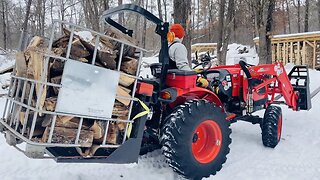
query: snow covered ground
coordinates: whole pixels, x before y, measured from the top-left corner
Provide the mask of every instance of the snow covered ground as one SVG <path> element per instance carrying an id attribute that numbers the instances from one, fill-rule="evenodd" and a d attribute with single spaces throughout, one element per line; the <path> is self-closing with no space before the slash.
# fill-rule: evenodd
<path id="1" fill-rule="evenodd" d="M 312 99 L 313 108 L 309 111 L 294 112 L 282 105 L 284 122 L 283 123 L 282 138 L 280 144 L 274 149 L 266 148 L 262 145 L 261 138 L 261 132 L 259 126 L 243 122 L 239 122 L 232 125 L 232 143 L 230 147 L 231 150 L 227 160 L 222 169 L 216 176 L 212 176 L 207 179 L 219 180 L 226 179 L 251 180 L 283 180 L 287 179 L 294 180 L 318 180 L 320 175 L 320 117 L 318 113 L 320 109 L 320 93 Z M 149 153 L 139 158 L 139 164 L 118 165 L 114 164 L 58 164 L 51 160 L 36 160 L 28 158 L 14 148 L 6 144 L 4 137 L 0 134 L 0 180 L 27 180 L 31 179 L 36 180 L 41 179 L 54 180 L 58 179 L 79 180 L 83 179 L 87 180 L 110 179 L 141 179 L 173 180 L 179 178 L 165 162 L 160 150 Z M 320 72 L 311 70 L 311 91 L 319 86 L 320 76 Z M 6 67 L 12 62 L 0 56 L 0 69 Z M 0 87 L 7 82 L 9 74 L 0 76 Z M 0 97 L 0 115 L 2 116 L 5 99 Z M 144 59 L 150 62 L 155 60 L 154 58 Z"/>

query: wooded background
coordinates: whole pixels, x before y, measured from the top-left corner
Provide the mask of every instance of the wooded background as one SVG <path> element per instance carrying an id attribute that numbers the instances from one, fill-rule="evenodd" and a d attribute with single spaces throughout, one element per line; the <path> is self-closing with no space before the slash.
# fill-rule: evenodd
<path id="1" fill-rule="evenodd" d="M 19 41 L 21 32 L 24 32 L 29 38 L 36 35 L 47 37 L 50 31 L 52 19 L 59 19 L 82 25 L 99 31 L 104 27 L 99 19 L 104 10 L 117 6 L 124 3 L 134 3 L 142 6 L 160 18 L 171 23 L 181 23 L 186 29 L 187 35 L 183 40 L 189 50 L 192 43 L 207 42 L 218 42 L 218 49 L 223 50 L 218 53 L 218 58 L 222 65 L 225 60 L 227 45 L 229 43 L 237 43 L 253 45 L 253 38 L 259 36 L 260 40 L 259 53 L 260 61 L 271 62 L 270 43 L 269 35 L 315 31 L 320 29 L 320 0 L 172 0 L 159 0 L 155 1 L 151 0 L 0 0 L 0 31 L 1 35 L 0 40 L 0 47 L 4 49 L 18 49 Z M 136 14 L 127 13 L 121 14 L 117 17 L 119 22 L 134 30 L 134 36 L 139 42 L 140 46 L 146 47 L 156 53 L 160 47 L 159 37 L 154 32 L 155 26 Z"/>

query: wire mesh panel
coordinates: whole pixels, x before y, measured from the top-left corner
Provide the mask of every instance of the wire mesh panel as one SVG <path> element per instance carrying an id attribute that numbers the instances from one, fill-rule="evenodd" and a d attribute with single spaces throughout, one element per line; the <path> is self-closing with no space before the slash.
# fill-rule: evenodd
<path id="1" fill-rule="evenodd" d="M 82 147 L 79 153 L 83 156 L 93 156 L 96 150 L 100 148 L 117 148 L 127 140 L 130 135 L 129 129 L 132 122 L 132 111 L 139 72 L 141 59 L 145 50 L 135 45 L 130 38 L 125 37 L 114 30 L 109 29 L 102 34 L 74 24 L 55 20 L 52 26 L 51 37 L 49 43 L 39 37 L 34 37 L 24 53 L 25 59 L 17 59 L 17 63 L 26 65 L 24 69 L 17 65 L 12 78 L 3 115 L 0 123 L 17 138 L 34 145 L 46 147 Z"/>

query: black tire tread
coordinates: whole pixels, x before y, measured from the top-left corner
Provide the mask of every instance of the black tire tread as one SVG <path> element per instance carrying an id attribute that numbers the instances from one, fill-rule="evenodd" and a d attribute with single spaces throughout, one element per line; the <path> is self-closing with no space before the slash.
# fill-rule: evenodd
<path id="1" fill-rule="evenodd" d="M 208 177 L 212 174 L 213 176 L 217 172 L 221 170 L 222 166 L 226 161 L 226 156 L 230 150 L 229 145 L 231 142 L 230 133 L 231 135 L 230 123 L 225 120 L 225 115 L 221 121 L 224 127 L 226 133 L 222 135 L 225 136 L 224 143 L 226 144 L 226 148 L 224 149 L 221 147 L 220 153 L 224 153 L 222 155 L 215 159 L 215 165 L 210 172 L 200 172 L 196 169 L 189 168 L 190 164 L 189 159 L 185 155 L 185 149 L 179 145 L 179 142 L 184 143 L 187 142 L 182 142 L 189 134 L 194 132 L 184 131 L 191 123 L 194 119 L 198 119 L 197 115 L 200 113 L 219 114 L 215 116 L 223 114 L 220 108 L 215 107 L 215 105 L 204 100 L 191 100 L 186 102 L 182 105 L 176 107 L 170 115 L 168 115 L 163 126 L 160 131 L 161 135 L 160 139 L 160 143 L 163 147 L 163 153 L 165 156 L 167 161 L 174 171 L 178 173 L 187 178 L 196 179 L 200 179 L 203 177 Z M 175 154 L 172 150 L 177 151 L 179 152 Z M 208 112 L 203 110 L 209 110 Z"/>
<path id="2" fill-rule="evenodd" d="M 268 107 L 265 112 L 261 127 L 262 131 L 262 141 L 265 147 L 275 148 L 279 142 L 278 137 L 278 122 L 279 118 L 282 114 L 281 108 L 277 106 L 268 106 Z"/>

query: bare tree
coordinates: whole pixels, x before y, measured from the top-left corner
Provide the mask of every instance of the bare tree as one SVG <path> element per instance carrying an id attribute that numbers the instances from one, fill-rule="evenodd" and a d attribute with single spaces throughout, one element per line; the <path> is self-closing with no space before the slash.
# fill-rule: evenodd
<path id="1" fill-rule="evenodd" d="M 108 10 L 110 8 L 109 4 L 109 0 L 103 0 L 103 2 L 104 10 Z"/>
<path id="2" fill-rule="evenodd" d="M 164 9 L 164 13 L 165 19 L 163 19 L 167 22 L 168 21 L 167 16 L 167 0 L 163 0 Z"/>
<path id="3" fill-rule="evenodd" d="M 302 32 L 301 31 L 301 17 L 300 19 L 301 15 L 300 16 L 301 12 L 301 0 L 292 0 L 294 6 L 296 7 L 297 11 L 297 23 L 298 33 Z"/>
<path id="4" fill-rule="evenodd" d="M 119 22 L 118 20 L 119 24 L 123 24 L 124 20 L 124 13 L 119 13 Z M 122 5 L 123 4 L 123 0 L 118 0 L 118 6 Z"/>
<path id="5" fill-rule="evenodd" d="M 6 51 L 7 47 L 7 37 L 6 30 L 7 32 L 6 25 L 7 27 L 6 20 L 6 8 L 7 4 L 6 4 L 5 0 L 1 0 L 1 15 L 2 25 L 3 41 L 3 47 Z"/>
<path id="6" fill-rule="evenodd" d="M 182 0 L 174 0 L 174 22 L 176 23 L 180 23 L 184 28 L 186 32 L 186 34 L 184 38 L 183 43 L 186 47 L 188 51 L 188 58 L 190 66 L 191 64 L 191 1 L 187 0 L 188 1 Z"/>
<path id="7" fill-rule="evenodd" d="M 30 13 L 31 3 L 32 5 L 32 0 L 28 0 L 26 6 L 26 12 L 24 20 L 22 27 L 22 31 L 19 45 L 19 50 L 21 50 L 22 51 L 24 47 L 24 46 L 26 43 L 26 37 L 25 37 L 27 33 L 28 26 L 28 22 Z"/>
<path id="8" fill-rule="evenodd" d="M 163 19 L 162 13 L 161 0 L 157 0 L 158 11 L 159 17 L 162 21 Z"/>
<path id="9" fill-rule="evenodd" d="M 218 19 L 217 36 L 218 37 L 217 44 L 217 57 L 219 62 L 218 63 L 222 65 L 222 64 L 226 64 L 225 63 L 222 58 L 222 52 L 223 34 L 224 20 L 225 8 L 226 0 L 219 0 L 219 8 Z"/>
<path id="10" fill-rule="evenodd" d="M 320 0 L 318 0 L 317 3 L 317 7 L 318 21 L 318 28 L 320 28 Z"/>
<path id="11" fill-rule="evenodd" d="M 256 30 L 258 30 L 259 38 L 259 52 L 258 50 L 259 56 L 259 63 L 262 64 L 268 64 L 272 63 L 272 59 L 271 54 L 272 54 L 271 45 L 272 25 L 273 17 L 272 19 L 272 14 L 274 10 L 275 6 L 275 0 L 261 1 L 252 0 L 255 17 Z"/>
<path id="12" fill-rule="evenodd" d="M 308 24 L 309 18 L 309 0 L 305 0 L 305 11 L 304 26 L 304 32 L 308 32 L 309 30 L 309 22 Z"/>
<path id="13" fill-rule="evenodd" d="M 290 34 L 291 32 L 291 27 L 290 17 L 290 13 L 289 9 L 290 11 L 289 7 L 290 5 L 288 0 L 284 0 L 286 1 L 286 9 L 288 24 L 288 29 Z"/>
<path id="14" fill-rule="evenodd" d="M 144 20 L 143 28 L 142 43 L 141 41 L 143 48 L 146 48 L 146 40 L 147 26 L 147 21 L 145 17 Z M 145 8 L 147 11 L 148 7 L 148 0 L 145 0 Z"/>
<path id="15" fill-rule="evenodd" d="M 231 30 L 232 24 L 234 20 L 234 0 L 229 0 L 228 5 L 227 13 L 225 23 L 223 28 L 224 33 L 222 47 L 221 58 L 222 58 L 220 62 L 222 62 L 221 66 L 226 64 L 226 58 L 228 45 L 229 43 Z"/>

